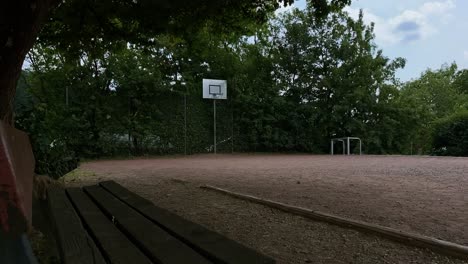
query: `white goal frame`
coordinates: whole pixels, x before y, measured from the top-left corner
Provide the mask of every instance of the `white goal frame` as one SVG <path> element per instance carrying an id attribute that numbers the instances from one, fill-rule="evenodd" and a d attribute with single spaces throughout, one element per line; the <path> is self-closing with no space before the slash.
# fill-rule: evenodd
<path id="1" fill-rule="evenodd" d="M 359 142 L 359 155 L 362 155 L 362 142 L 360 138 L 356 137 L 344 137 L 342 138 L 335 138 L 331 139 L 331 155 L 334 155 L 334 143 L 337 142 L 342 142 L 343 146 L 343 155 L 351 155 L 350 149 L 350 141 L 353 140 L 358 140 Z"/>

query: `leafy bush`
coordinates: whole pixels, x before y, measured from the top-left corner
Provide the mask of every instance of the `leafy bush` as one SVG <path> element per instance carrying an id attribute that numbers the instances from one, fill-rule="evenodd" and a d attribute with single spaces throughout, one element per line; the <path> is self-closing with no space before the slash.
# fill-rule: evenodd
<path id="1" fill-rule="evenodd" d="M 16 108 L 16 114 L 15 127 L 28 133 L 30 138 L 33 151 L 36 161 L 35 173 L 43 175 L 47 175 L 54 178 L 59 178 L 77 167 L 79 161 L 75 151 L 72 150 L 74 146 L 70 146 L 70 140 L 65 140 L 65 136 L 59 134 L 64 134 L 58 125 L 64 122 L 50 111 L 47 111 L 46 105 L 37 102 L 31 95 L 27 93 L 26 88 L 19 86 L 18 89 L 23 93 L 17 93 L 15 104 Z M 74 133 L 77 129 L 69 129 L 70 133 Z"/>
<path id="2" fill-rule="evenodd" d="M 78 163 L 79 161 L 74 152 L 70 150 L 64 142 L 59 140 L 54 140 L 49 143 L 44 140 L 34 140 L 33 143 L 33 148 L 36 159 L 36 173 L 40 174 L 44 174 L 56 179 L 64 175 L 69 172 L 78 167 Z"/>
<path id="3" fill-rule="evenodd" d="M 436 123 L 434 127 L 433 144 L 433 154 L 437 155 L 450 156 L 468 156 L 468 111 L 464 111 L 466 112 L 461 112 L 440 120 Z"/>

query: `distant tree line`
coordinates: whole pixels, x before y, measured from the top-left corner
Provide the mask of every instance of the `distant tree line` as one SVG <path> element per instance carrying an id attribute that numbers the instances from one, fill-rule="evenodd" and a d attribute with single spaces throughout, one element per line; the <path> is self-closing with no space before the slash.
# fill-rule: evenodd
<path id="1" fill-rule="evenodd" d="M 146 43 L 115 40 L 107 41 L 97 36 L 78 48 L 40 40 L 28 54 L 29 69 L 23 72 L 18 87 L 15 104 L 15 125 L 30 133 L 38 162 L 37 172 L 59 176 L 75 166 L 77 158 L 155 154 L 188 154 L 208 152 L 212 146 L 212 102 L 201 99 L 201 79 L 206 78 L 227 79 L 229 99 L 219 103 L 218 133 L 219 149 L 226 152 L 267 151 L 325 153 L 329 152 L 329 140 L 334 137 L 357 136 L 363 140 L 365 154 L 416 154 L 467 155 L 468 70 L 458 70 L 455 64 L 444 66 L 438 70 L 427 70 L 417 79 L 402 84 L 395 76 L 395 72 L 405 66 L 405 58 L 390 60 L 375 44 L 374 26 L 364 24 L 362 12 L 357 20 L 337 9 L 324 16 L 317 16 L 315 7 L 310 6 L 303 10 L 296 10 L 273 17 L 264 25 L 246 23 L 249 35 L 225 31 L 214 32 L 208 23 L 203 27 L 186 34 L 162 34 L 149 38 Z"/>

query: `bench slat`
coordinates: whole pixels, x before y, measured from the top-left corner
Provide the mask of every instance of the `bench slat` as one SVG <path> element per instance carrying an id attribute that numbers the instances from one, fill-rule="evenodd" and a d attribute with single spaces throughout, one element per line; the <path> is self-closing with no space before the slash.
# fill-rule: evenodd
<path id="1" fill-rule="evenodd" d="M 67 188 L 67 192 L 72 202 L 77 209 L 78 214 L 82 217 L 84 223 L 103 251 L 103 253 L 112 264 L 126 264 L 130 263 L 137 264 L 143 263 L 148 264 L 152 263 L 139 249 L 126 238 L 104 214 L 80 188 Z"/>
<path id="2" fill-rule="evenodd" d="M 228 264 L 241 263 L 245 264 L 276 263 L 273 259 L 244 246 L 215 232 L 209 230 L 202 226 L 184 219 L 162 208 L 156 206 L 151 202 L 130 191 L 113 181 L 100 182 L 100 185 L 124 202 L 161 226 L 170 233 L 187 243 L 192 247 L 197 249 L 216 263 L 224 263 Z"/>
<path id="3" fill-rule="evenodd" d="M 105 213 L 112 217 L 116 222 L 117 226 L 131 238 L 143 250 L 152 257 L 152 260 L 162 264 L 199 263 L 212 263 L 206 259 L 195 251 L 182 242 L 178 240 L 125 204 L 108 192 L 99 186 L 92 186 L 88 187 L 84 187 L 85 192 L 89 194 Z"/>
<path id="4" fill-rule="evenodd" d="M 91 238 L 85 232 L 80 220 L 66 194 L 64 189 L 58 188 L 48 189 L 48 199 L 51 218 L 54 223 L 56 233 L 62 262 L 66 264 L 79 264 L 86 263 L 105 264 L 104 259 Z"/>

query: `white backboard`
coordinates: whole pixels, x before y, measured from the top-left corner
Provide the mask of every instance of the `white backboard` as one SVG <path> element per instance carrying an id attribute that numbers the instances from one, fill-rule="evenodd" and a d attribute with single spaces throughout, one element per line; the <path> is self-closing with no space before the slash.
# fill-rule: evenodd
<path id="1" fill-rule="evenodd" d="M 203 79 L 203 98 L 206 99 L 227 99 L 227 81 L 225 80 L 204 79 Z"/>

